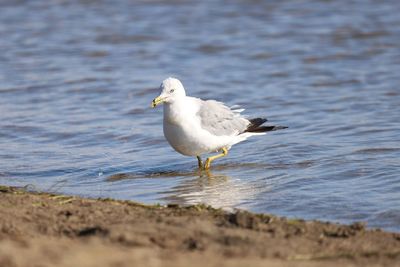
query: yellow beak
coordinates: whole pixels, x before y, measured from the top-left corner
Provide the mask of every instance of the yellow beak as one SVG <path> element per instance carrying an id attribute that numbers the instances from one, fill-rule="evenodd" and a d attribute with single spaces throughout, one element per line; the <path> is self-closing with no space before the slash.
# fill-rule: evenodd
<path id="1" fill-rule="evenodd" d="M 156 97 L 153 101 L 152 100 L 151 107 L 154 108 L 158 105 L 164 102 L 164 98 L 163 98 L 160 96 Z"/>

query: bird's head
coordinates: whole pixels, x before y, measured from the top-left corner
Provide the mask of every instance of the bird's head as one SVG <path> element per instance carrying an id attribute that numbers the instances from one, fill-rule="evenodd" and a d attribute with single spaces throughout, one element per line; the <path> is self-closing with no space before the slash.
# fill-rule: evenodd
<path id="1" fill-rule="evenodd" d="M 162 103 L 171 103 L 177 99 L 178 98 L 186 95 L 184 88 L 182 84 L 178 79 L 169 77 L 171 78 L 166 79 L 161 83 L 160 87 L 160 91 L 161 91 L 160 95 L 153 100 L 151 105 L 153 108 Z"/>

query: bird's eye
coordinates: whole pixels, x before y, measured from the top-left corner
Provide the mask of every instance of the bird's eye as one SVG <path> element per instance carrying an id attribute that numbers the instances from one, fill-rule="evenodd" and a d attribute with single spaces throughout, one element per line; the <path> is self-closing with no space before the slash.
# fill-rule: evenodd
<path id="1" fill-rule="evenodd" d="M 176 90 L 172 89 L 168 92 L 172 93 Z"/>

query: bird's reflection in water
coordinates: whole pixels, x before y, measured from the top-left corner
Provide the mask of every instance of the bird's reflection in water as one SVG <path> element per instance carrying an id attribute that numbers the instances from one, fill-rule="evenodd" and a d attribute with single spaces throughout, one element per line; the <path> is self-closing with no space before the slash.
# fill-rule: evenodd
<path id="1" fill-rule="evenodd" d="M 219 165 L 212 169 L 214 170 L 202 171 L 198 169 L 186 170 L 177 170 L 149 171 L 141 173 L 120 173 L 112 175 L 107 178 L 108 181 L 117 181 L 125 179 L 159 179 L 178 178 L 176 185 L 161 192 L 157 192 L 162 202 L 184 205 L 201 204 L 199 203 L 210 205 L 217 208 L 231 209 L 237 207 L 246 202 L 256 197 L 260 189 L 253 186 L 247 179 L 235 178 L 226 174 L 228 172 L 232 172 L 233 166 L 225 165 Z M 240 166 L 243 168 L 255 168 L 252 164 L 251 166 Z"/>
<path id="2" fill-rule="evenodd" d="M 240 203 L 240 196 L 239 191 L 241 187 L 232 177 L 224 174 L 207 171 L 199 171 L 197 176 L 190 179 L 183 179 L 180 183 L 169 190 L 163 199 L 169 203 L 174 203 L 186 205 L 201 204 L 199 203 L 210 205 L 217 208 L 232 208 L 236 206 Z"/>

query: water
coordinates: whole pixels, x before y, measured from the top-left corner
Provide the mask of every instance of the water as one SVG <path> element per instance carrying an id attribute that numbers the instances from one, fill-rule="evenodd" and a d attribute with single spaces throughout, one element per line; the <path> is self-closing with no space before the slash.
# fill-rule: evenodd
<path id="1" fill-rule="evenodd" d="M 370 227 L 380 227 L 393 231 L 400 231 L 400 18 L 400 2 L 396 0 L 379 1 L 209 1 L 2 1 L 0 6 L 0 184 L 22 186 L 29 185 L 38 190 L 94 197 L 111 197 L 153 203 L 208 204 L 229 209 L 238 208 L 287 216 L 343 222 L 366 221 Z M 288 125 L 289 129 L 268 134 L 233 147 L 228 157 L 215 162 L 211 173 L 200 175 L 196 169 L 197 161 L 177 154 L 167 145 L 162 133 L 162 109 L 149 109 L 150 102 L 158 93 L 157 87 L 163 79 L 171 75 L 180 78 L 191 95 L 217 99 L 246 107 L 249 116 L 266 115 L 273 124 Z"/>

